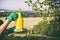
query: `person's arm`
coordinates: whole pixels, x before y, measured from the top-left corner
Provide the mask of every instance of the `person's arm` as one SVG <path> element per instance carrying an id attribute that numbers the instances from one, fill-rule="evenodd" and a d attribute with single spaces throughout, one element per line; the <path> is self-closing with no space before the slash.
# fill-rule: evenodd
<path id="1" fill-rule="evenodd" d="M 11 21 L 15 21 L 17 18 L 17 14 L 14 12 L 13 12 L 7 17 L 6 18 L 6 19 L 2 25 L 0 27 L 0 35 L 1 35 L 8 25 Z"/>
<path id="2" fill-rule="evenodd" d="M 7 21 L 6 19 L 5 21 L 0 27 L 0 36 L 4 30 L 5 30 L 9 23 L 8 19 Z"/>

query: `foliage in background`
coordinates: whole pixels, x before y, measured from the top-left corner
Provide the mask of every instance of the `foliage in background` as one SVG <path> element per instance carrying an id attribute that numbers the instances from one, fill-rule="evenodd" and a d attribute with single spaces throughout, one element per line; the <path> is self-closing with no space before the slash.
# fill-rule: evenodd
<path id="1" fill-rule="evenodd" d="M 35 3 L 34 1 L 33 3 L 34 0 L 29 0 L 25 2 L 30 8 L 31 6 L 34 13 L 39 13 L 41 17 L 42 15 L 42 17 L 49 16 L 55 16 L 59 14 L 60 8 L 59 10 L 60 4 L 60 0 L 46 0 L 42 2 L 39 1 L 41 0 L 35 0 Z M 45 8 L 44 9 L 44 7 L 45 7 Z"/>
<path id="2" fill-rule="evenodd" d="M 51 36 L 60 37 L 60 20 L 56 19 L 58 20 L 53 20 L 55 19 L 52 20 L 48 22 L 46 21 L 48 20 L 43 20 L 39 23 L 37 24 L 39 25 L 35 25 L 33 31 L 34 29 L 34 33 L 46 35 Z"/>
<path id="3" fill-rule="evenodd" d="M 46 35 L 59 36 L 60 38 L 60 33 L 59 35 L 60 31 L 60 24 L 59 26 L 60 22 L 60 17 L 59 19 L 60 15 L 60 0 L 46 0 L 42 2 L 39 1 L 41 0 L 36 0 L 37 1 L 33 2 L 34 0 L 29 0 L 24 3 L 28 4 L 29 7 L 32 7 L 32 9 L 34 13 L 39 13 L 43 18 L 44 16 L 44 20 L 42 20 L 39 24 L 34 26 L 35 33 L 45 34 Z M 54 17 L 54 19 L 50 21 L 50 25 L 48 20 L 45 20 L 46 15 L 47 16 L 52 17 Z M 44 6 L 47 6 L 45 9 Z"/>

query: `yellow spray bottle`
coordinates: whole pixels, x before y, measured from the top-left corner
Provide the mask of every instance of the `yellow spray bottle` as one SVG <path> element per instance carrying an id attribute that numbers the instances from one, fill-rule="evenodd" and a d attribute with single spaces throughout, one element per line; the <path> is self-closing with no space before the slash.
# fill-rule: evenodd
<path id="1" fill-rule="evenodd" d="M 22 13 L 21 12 L 17 12 L 15 13 L 19 16 L 18 17 L 16 21 L 16 23 L 15 32 L 19 32 L 23 30 L 23 22 Z"/>

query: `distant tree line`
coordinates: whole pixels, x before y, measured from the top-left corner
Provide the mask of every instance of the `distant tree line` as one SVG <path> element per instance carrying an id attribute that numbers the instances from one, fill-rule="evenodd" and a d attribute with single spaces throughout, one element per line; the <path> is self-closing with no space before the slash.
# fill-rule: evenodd
<path id="1" fill-rule="evenodd" d="M 0 12 L 0 17 L 4 17 L 8 16 L 10 12 Z"/>
<path id="2" fill-rule="evenodd" d="M 38 12 L 37 14 L 25 12 L 23 15 L 23 17 L 41 17 Z M 0 17 L 4 17 L 8 16 L 11 12 L 0 12 Z"/>

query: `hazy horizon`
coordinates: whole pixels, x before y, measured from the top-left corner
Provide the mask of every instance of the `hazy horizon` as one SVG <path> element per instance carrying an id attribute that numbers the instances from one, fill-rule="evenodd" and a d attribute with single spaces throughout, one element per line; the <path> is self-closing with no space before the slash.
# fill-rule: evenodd
<path id="1" fill-rule="evenodd" d="M 0 0 L 0 9 L 4 9 L 15 10 L 19 10 L 17 9 L 21 8 L 21 10 L 28 11 L 26 10 L 31 11 L 32 11 L 32 8 L 31 7 L 27 7 L 29 6 L 25 3 L 23 3 L 27 0 Z M 45 0 L 40 0 L 40 2 L 43 2 Z M 35 1 L 37 0 L 33 0 Z"/>

